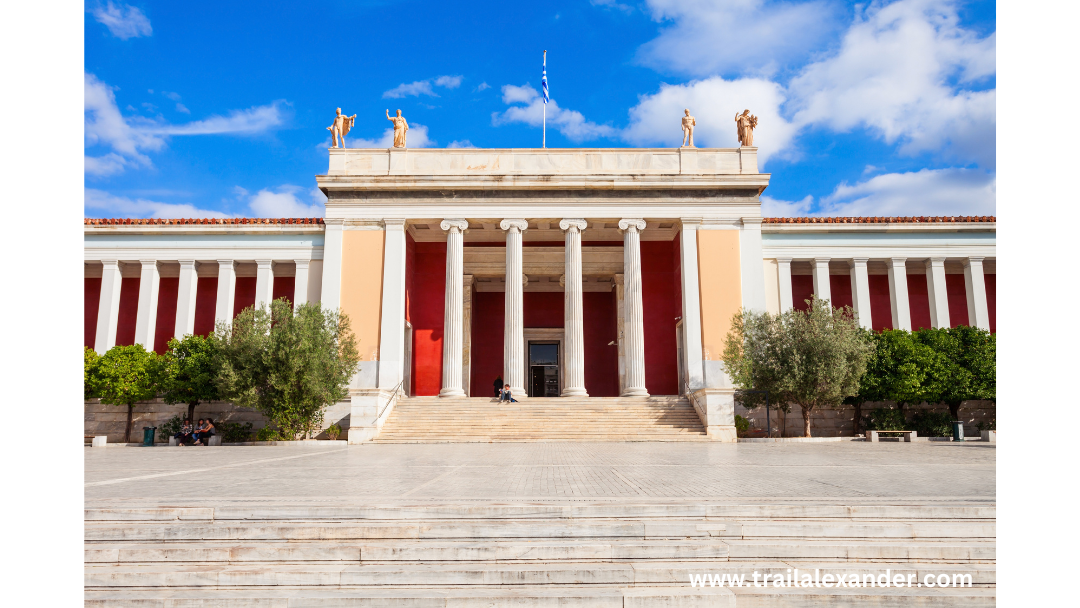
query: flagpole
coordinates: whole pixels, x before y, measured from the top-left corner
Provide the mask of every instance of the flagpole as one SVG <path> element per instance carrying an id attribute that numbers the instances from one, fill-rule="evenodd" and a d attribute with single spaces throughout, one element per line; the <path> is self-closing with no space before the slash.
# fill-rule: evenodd
<path id="1" fill-rule="evenodd" d="M 543 84 L 544 86 L 544 97 L 543 120 L 542 143 L 542 148 L 546 148 L 546 111 L 547 99 L 546 74 L 546 49 L 543 52 L 543 71 L 545 80 Z"/>

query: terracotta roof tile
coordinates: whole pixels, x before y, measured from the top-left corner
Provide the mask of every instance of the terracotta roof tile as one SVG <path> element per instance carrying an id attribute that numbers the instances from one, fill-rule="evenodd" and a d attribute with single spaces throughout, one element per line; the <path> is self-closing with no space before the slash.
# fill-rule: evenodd
<path id="1" fill-rule="evenodd" d="M 306 224 L 315 225 L 320 225 L 324 223 L 322 218 L 205 218 L 199 219 L 195 218 L 177 219 L 147 218 L 84 218 L 84 225 L 100 225 L 117 226 L 140 225 L 235 225 L 258 224 L 275 225 L 279 224 L 300 225 Z"/>
<path id="2" fill-rule="evenodd" d="M 900 223 L 967 223 L 976 222 L 985 223 L 996 222 L 996 216 L 909 216 L 905 217 L 789 217 L 763 218 L 763 223 L 768 224 L 867 224 Z"/>

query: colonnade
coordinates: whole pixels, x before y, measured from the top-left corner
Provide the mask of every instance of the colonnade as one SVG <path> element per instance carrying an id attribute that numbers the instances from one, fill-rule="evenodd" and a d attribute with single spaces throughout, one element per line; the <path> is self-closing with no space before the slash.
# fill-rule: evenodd
<path id="1" fill-rule="evenodd" d="M 564 350 L 562 354 L 564 381 L 562 396 L 588 396 L 584 383 L 585 374 L 581 238 L 589 223 L 583 218 L 566 218 L 558 222 L 565 238 L 564 297 Z M 464 355 L 464 315 L 463 234 L 468 228 L 467 220 L 447 219 L 440 226 L 447 236 L 443 369 L 440 397 L 464 397 L 462 366 Z M 503 379 L 517 399 L 525 396 L 526 353 L 524 335 L 523 289 L 526 278 L 522 270 L 522 238 L 529 225 L 526 219 L 503 219 L 498 226 L 506 233 L 505 315 Z M 647 225 L 642 218 L 621 219 L 618 224 L 624 239 L 624 309 L 626 381 L 622 394 L 626 396 L 648 396 L 645 386 L 644 335 L 640 249 L 640 232 Z"/>
<path id="2" fill-rule="evenodd" d="M 94 350 L 102 354 L 116 345 L 122 281 L 120 260 L 101 260 L 102 272 Z M 137 261 L 140 266 L 139 292 L 136 319 L 135 343 L 143 345 L 147 350 L 154 350 L 160 282 L 160 265 L 163 260 L 145 259 Z M 180 267 L 174 336 L 180 337 L 194 333 L 199 262 L 193 259 L 164 261 L 176 261 Z M 235 298 L 237 260 L 222 259 L 201 264 L 216 264 L 218 281 L 215 310 L 215 323 L 232 321 Z M 273 294 L 274 266 L 278 260 L 256 259 L 255 307 L 269 306 Z M 295 263 L 295 288 L 293 300 L 294 308 L 307 302 L 310 259 L 280 261 Z"/>
<path id="3" fill-rule="evenodd" d="M 964 269 L 966 299 L 969 325 L 988 330 L 990 326 L 982 256 L 961 258 Z M 903 257 L 884 258 L 888 271 L 892 326 L 896 329 L 912 330 L 907 277 L 907 258 Z M 925 264 L 932 328 L 951 327 L 947 292 L 945 267 L 946 257 L 932 257 L 920 261 Z M 870 257 L 853 257 L 845 260 L 849 266 L 853 309 L 858 316 L 860 325 L 868 329 L 872 328 L 868 265 Z M 819 298 L 832 300 L 829 266 L 836 258 L 816 257 L 811 260 L 813 276 L 813 292 Z M 781 311 L 793 308 L 791 272 L 792 258 L 777 258 L 778 263 Z"/>

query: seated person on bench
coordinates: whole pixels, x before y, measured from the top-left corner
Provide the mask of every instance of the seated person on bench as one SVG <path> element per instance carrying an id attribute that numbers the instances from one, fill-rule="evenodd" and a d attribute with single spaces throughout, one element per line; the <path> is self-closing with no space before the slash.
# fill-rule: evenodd
<path id="1" fill-rule="evenodd" d="M 212 419 L 209 418 L 204 421 L 200 420 L 199 426 L 193 436 L 195 439 L 195 445 L 209 445 L 209 440 L 214 434 L 214 427 Z"/>
<path id="2" fill-rule="evenodd" d="M 185 419 L 182 424 L 179 431 L 174 436 L 177 440 L 178 446 L 182 446 L 193 441 L 192 435 L 193 431 L 192 425 L 189 419 Z"/>

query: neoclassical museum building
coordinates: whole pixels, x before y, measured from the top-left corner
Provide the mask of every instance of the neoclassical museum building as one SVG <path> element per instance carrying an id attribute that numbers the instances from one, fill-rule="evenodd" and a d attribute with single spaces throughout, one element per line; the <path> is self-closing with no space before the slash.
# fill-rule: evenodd
<path id="1" fill-rule="evenodd" d="M 655 403 L 658 396 L 674 397 L 692 406 L 707 440 L 734 441 L 733 388 L 719 360 L 732 315 L 742 308 L 775 312 L 804 307 L 812 293 L 855 310 L 864 327 L 913 329 L 967 324 L 995 331 L 995 217 L 928 217 L 762 218 L 759 200 L 771 177 L 758 171 L 757 148 L 680 148 L 634 149 L 329 149 L 329 170 L 315 179 L 328 198 L 325 219 L 85 219 L 85 344 L 102 353 L 117 344 L 138 343 L 162 353 L 171 336 L 208 333 L 246 307 L 285 297 L 296 305 L 314 300 L 348 314 L 363 359 L 346 403 L 336 405 L 327 421 L 347 426 L 350 443 L 377 439 L 394 410 L 412 402 L 432 410 L 458 402 L 492 402 L 495 382 L 508 383 L 521 408 L 557 407 L 560 399 L 581 403 Z"/>

